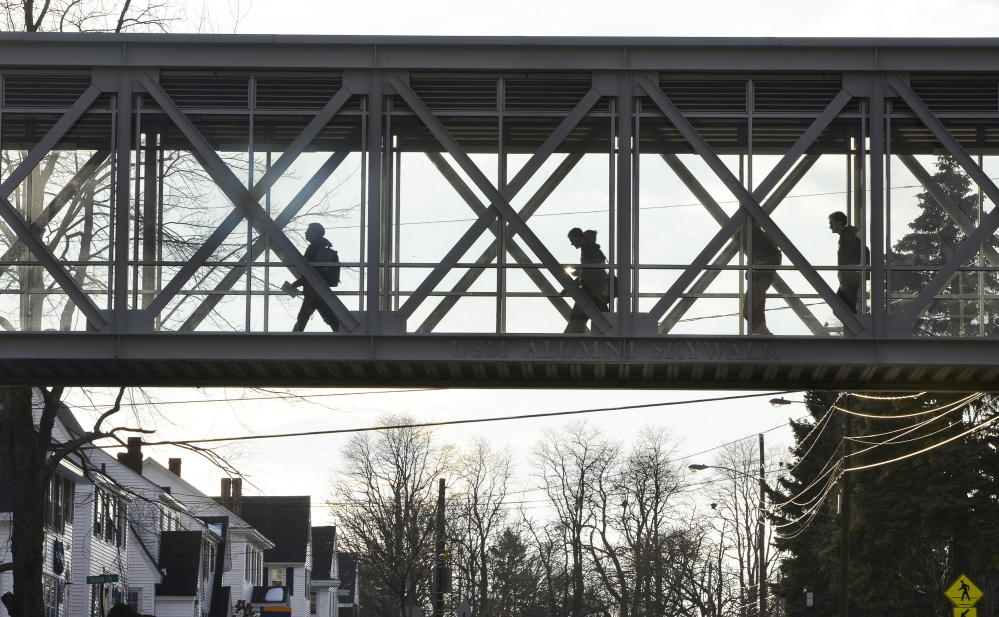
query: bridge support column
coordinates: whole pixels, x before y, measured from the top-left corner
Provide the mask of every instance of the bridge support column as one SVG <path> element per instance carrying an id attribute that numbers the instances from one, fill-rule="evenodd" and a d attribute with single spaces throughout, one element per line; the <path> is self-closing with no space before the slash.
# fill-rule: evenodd
<path id="1" fill-rule="evenodd" d="M 384 104 L 383 99 L 384 79 L 381 71 L 373 70 L 369 73 L 368 112 L 365 140 L 367 176 L 366 180 L 367 200 L 363 207 L 366 209 L 367 238 L 365 311 L 367 315 L 366 324 L 366 331 L 373 334 L 380 332 L 380 320 L 381 300 L 383 292 L 383 274 L 380 266 L 382 254 L 382 224 L 381 219 L 384 158 L 383 140 Z"/>
<path id="2" fill-rule="evenodd" d="M 129 211 L 131 207 L 131 158 L 133 115 L 132 103 L 133 93 L 133 75 L 131 69 L 121 68 L 119 74 L 116 102 L 114 168 L 115 172 L 114 209 L 114 241 L 113 311 L 114 317 L 111 321 L 112 329 L 117 332 L 124 331 L 128 306 L 128 286 Z"/>
<path id="3" fill-rule="evenodd" d="M 633 143 L 634 77 L 630 71 L 622 71 L 620 75 L 620 84 L 617 101 L 617 188 L 616 195 L 617 217 L 617 243 L 616 252 L 618 295 L 621 300 L 618 303 L 618 334 L 626 336 L 633 335 L 632 313 L 636 310 L 632 292 L 634 254 L 633 191 L 633 177 L 635 149 Z"/>

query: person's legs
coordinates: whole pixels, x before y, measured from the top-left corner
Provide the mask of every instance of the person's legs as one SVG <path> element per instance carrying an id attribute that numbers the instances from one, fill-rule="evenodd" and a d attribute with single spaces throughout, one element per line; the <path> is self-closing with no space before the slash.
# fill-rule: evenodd
<path id="1" fill-rule="evenodd" d="M 305 327 L 312 315 L 315 311 L 316 307 L 313 294 L 306 290 L 303 296 L 303 302 L 297 318 L 296 324 L 293 328 L 293 332 L 303 332 Z"/>
<path id="2" fill-rule="evenodd" d="M 320 298 L 316 297 L 315 304 L 321 316 L 327 325 L 329 325 L 332 331 L 337 332 L 339 331 L 339 321 L 334 311 Z"/>
<path id="3" fill-rule="evenodd" d="M 752 315 L 751 334 L 771 334 L 766 324 L 765 306 L 766 300 L 766 294 L 770 287 L 772 282 L 772 277 L 754 277 L 751 293 L 752 297 L 751 315 Z"/>
<path id="4" fill-rule="evenodd" d="M 854 315 L 857 313 L 857 302 L 859 290 L 859 285 L 841 285 L 837 291 L 837 296 L 841 298 Z"/>
<path id="5" fill-rule="evenodd" d="M 574 305 L 570 313 L 569 320 L 564 333 L 585 333 L 586 329 L 586 323 L 588 319 L 587 315 L 576 305 Z"/>

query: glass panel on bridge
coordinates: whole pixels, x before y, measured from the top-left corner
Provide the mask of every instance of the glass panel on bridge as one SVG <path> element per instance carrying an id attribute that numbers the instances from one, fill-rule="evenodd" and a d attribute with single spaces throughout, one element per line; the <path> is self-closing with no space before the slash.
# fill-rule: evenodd
<path id="1" fill-rule="evenodd" d="M 400 97 L 393 98 L 391 175 L 393 179 L 388 244 L 393 257 L 385 266 L 393 288 L 386 308 L 409 310 L 408 329 L 414 332 L 562 332 L 573 300 L 561 296 L 562 284 L 544 265 L 538 250 L 542 246 L 557 262 L 572 265 L 580 261 L 579 251 L 567 241 L 567 232 L 574 227 L 597 231 L 597 240 L 606 256 L 613 259 L 612 204 L 612 168 L 613 126 L 606 99 L 597 102 L 542 160 L 533 157 L 590 93 L 590 75 L 413 75 L 410 82 L 416 95 L 461 150 L 451 153 Z M 456 266 L 422 297 L 413 295 L 438 263 L 451 253 L 492 200 L 461 161 L 466 154 L 483 180 L 502 192 L 511 181 L 522 187 L 515 193 L 507 190 L 505 198 L 534 237 L 526 238 L 508 218 L 501 216 L 473 240 L 464 240 Z"/>
<path id="2" fill-rule="evenodd" d="M 911 333 L 916 336 L 994 336 L 999 333 L 999 292 L 997 238 L 994 230 L 973 246 L 965 244 L 994 207 L 982 186 L 977 185 L 954 153 L 916 115 L 904 102 L 892 100 L 891 106 L 891 150 L 889 182 L 889 233 L 886 244 L 891 248 L 888 270 L 891 313 L 911 320 Z M 999 150 L 999 121 L 996 117 L 998 79 L 991 78 L 978 97 L 950 96 L 958 86 L 965 95 L 969 85 L 947 79 L 931 79 L 913 76 L 912 88 L 952 137 L 993 182 L 997 171 L 996 154 Z"/>
<path id="3" fill-rule="evenodd" d="M 767 234 L 752 233 L 749 220 L 717 252 L 661 320 L 659 333 L 710 334 L 744 334 L 753 332 L 795 335 L 825 335 L 842 331 L 835 314 L 815 288 Z M 738 200 L 703 158 L 655 106 L 643 99 L 640 126 L 639 258 L 641 310 L 650 310 L 739 207 Z M 839 78 L 787 81 L 717 79 L 679 80 L 663 78 L 659 85 L 737 182 L 750 191 L 765 181 L 782 159 L 840 93 Z M 837 237 L 830 237 L 828 215 L 842 210 L 861 220 L 861 235 L 867 227 L 865 187 L 866 160 L 856 152 L 865 135 L 858 102 L 849 100 L 799 159 L 768 186 L 774 187 L 758 200 L 780 230 L 834 292 L 837 288 Z M 767 294 L 766 304 L 746 300 L 757 295 L 751 288 Z M 747 96 L 755 101 L 754 108 L 747 105 Z M 867 307 L 859 297 L 857 307 Z"/>
<path id="4" fill-rule="evenodd" d="M 247 215 L 232 199 L 248 199 L 241 192 L 258 184 L 342 86 L 339 76 L 317 75 L 207 76 L 181 73 L 163 75 L 160 84 L 184 117 L 176 123 L 151 94 L 143 96 L 143 108 L 137 113 L 141 136 L 137 181 L 136 237 L 136 307 L 155 312 L 157 330 L 290 331 L 302 301 L 281 290 L 284 281 L 294 281 L 299 275 L 285 251 L 268 229 L 285 234 L 298 252 L 305 252 L 304 227 L 312 221 L 323 224 L 343 263 L 339 296 L 350 299 L 354 309 L 360 308 L 360 265 L 364 233 L 360 208 L 364 183 L 361 164 L 363 111 L 360 97 L 350 97 L 294 158 L 281 162 L 287 167 L 264 186 L 256 186 L 257 204 L 270 221 Z M 200 153 L 181 129 L 188 123 L 204 138 L 212 152 Z M 219 186 L 217 175 L 231 173 L 238 184 L 228 191 Z"/>
<path id="5" fill-rule="evenodd" d="M 100 309 L 109 305 L 112 212 L 110 206 L 112 133 L 108 97 L 102 97 L 65 132 L 32 169 L 21 169 L 22 162 L 56 124 L 89 83 L 68 78 L 64 84 L 83 86 L 58 97 L 38 99 L 31 93 L 42 83 L 22 75 L 12 81 L 6 97 L 0 139 L 3 145 L 0 173 L 6 182 L 14 173 L 23 177 L 7 197 L 14 210 L 28 226 L 33 239 L 46 248 L 49 255 L 34 254 L 22 237 L 4 223 L 0 241 L 0 326 L 6 330 L 86 330 L 88 323 L 65 287 L 54 279 L 45 262 L 58 265 L 71 279 L 74 285 Z M 48 88 L 58 86 L 60 81 L 54 77 Z"/>

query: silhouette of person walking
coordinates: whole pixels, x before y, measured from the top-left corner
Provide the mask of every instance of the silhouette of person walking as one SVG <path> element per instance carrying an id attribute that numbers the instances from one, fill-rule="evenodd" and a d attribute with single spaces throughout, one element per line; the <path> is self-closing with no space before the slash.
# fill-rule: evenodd
<path id="1" fill-rule="evenodd" d="M 750 333 L 757 335 L 767 335 L 771 334 L 766 324 L 765 306 L 767 289 L 768 291 L 777 272 L 757 267 L 769 265 L 780 265 L 782 261 L 782 254 L 774 242 L 761 228 L 758 221 L 754 219 L 752 223 L 752 262 L 753 266 L 750 294 L 750 300 L 743 303 L 743 317 L 750 321 Z"/>
<path id="2" fill-rule="evenodd" d="M 579 228 L 573 228 L 568 233 L 568 238 L 573 247 L 580 249 L 580 266 L 576 280 L 587 297 L 591 299 L 601 312 L 609 312 L 607 287 L 609 278 L 607 270 L 601 267 L 586 267 L 606 264 L 606 258 L 596 241 L 597 231 L 588 229 L 585 233 Z M 576 302 L 571 310 L 565 333 L 585 333 L 588 316 Z"/>
<path id="3" fill-rule="evenodd" d="M 859 230 L 854 226 L 848 225 L 848 219 L 846 214 L 840 211 L 836 211 L 829 215 L 828 219 L 831 232 L 839 235 L 837 258 L 838 266 L 851 265 L 860 265 L 861 261 L 862 243 L 857 234 Z M 858 311 L 858 298 L 862 282 L 862 276 L 860 270 L 839 270 L 838 274 L 839 286 L 837 294 L 855 315 Z"/>
<path id="4" fill-rule="evenodd" d="M 303 276 L 291 284 L 291 288 L 304 287 L 303 301 L 293 332 L 302 332 L 314 312 L 318 311 L 323 319 L 335 333 L 339 330 L 339 322 L 334 312 L 320 297 Z M 325 229 L 320 223 L 309 223 L 305 233 L 305 238 L 310 243 L 304 254 L 305 259 L 311 263 L 318 262 L 332 262 L 337 260 L 336 253 L 332 249 L 332 245 L 325 237 Z M 338 266 L 334 274 L 332 266 L 321 266 L 317 268 L 327 284 L 335 287 L 339 282 Z"/>

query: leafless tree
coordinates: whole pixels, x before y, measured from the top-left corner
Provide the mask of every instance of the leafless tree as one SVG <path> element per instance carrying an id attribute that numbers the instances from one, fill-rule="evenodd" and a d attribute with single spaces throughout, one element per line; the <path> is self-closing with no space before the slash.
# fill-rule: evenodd
<path id="1" fill-rule="evenodd" d="M 571 617 L 583 617 L 593 608 L 586 606 L 586 580 L 588 572 L 587 549 L 594 524 L 593 504 L 598 500 L 599 487 L 608 481 L 608 477 L 619 454 L 619 446 L 603 438 L 594 426 L 585 422 L 571 423 L 559 431 L 547 430 L 534 448 L 534 462 L 537 476 L 544 491 L 554 510 L 556 527 L 568 551 L 570 596 L 567 614 Z"/>
<path id="2" fill-rule="evenodd" d="M 380 609 L 402 616 L 410 614 L 411 609 L 425 604 L 429 595 L 430 575 L 435 556 L 434 516 L 437 497 L 437 481 L 452 467 L 454 448 L 438 440 L 427 427 L 406 427 L 354 435 L 343 450 L 338 480 L 334 488 L 333 499 L 338 504 L 332 511 L 338 526 L 343 531 L 342 540 L 345 549 L 360 553 L 366 565 L 366 586 L 372 592 L 384 591 L 393 603 Z M 415 424 L 414 418 L 406 413 L 382 417 L 381 424 L 386 427 Z M 368 601 L 368 609 L 377 612 L 378 608 Z"/>
<path id="3" fill-rule="evenodd" d="M 763 560 L 766 572 L 774 571 L 774 554 L 771 545 L 773 528 L 763 525 L 763 554 L 759 551 L 760 518 L 759 501 L 760 497 L 759 480 L 760 468 L 759 451 L 753 440 L 744 440 L 728 445 L 717 459 L 715 472 L 724 479 L 716 483 L 710 493 L 712 501 L 715 505 L 711 512 L 725 558 L 723 563 L 726 581 L 738 596 L 738 610 L 732 614 L 744 616 L 757 614 L 758 610 L 760 582 L 760 560 Z M 768 472 L 766 482 L 773 482 L 774 472 Z"/>
<path id="4" fill-rule="evenodd" d="M 449 536 L 456 550 L 452 551 L 452 562 L 456 575 L 456 589 L 461 597 L 468 597 L 474 614 L 486 616 L 492 615 L 489 581 L 490 547 L 498 538 L 502 526 L 508 517 L 506 501 L 513 473 L 512 456 L 509 451 L 497 451 L 484 437 L 472 441 L 470 448 L 460 454 L 457 467 L 458 481 L 450 499 L 453 504 Z"/>

